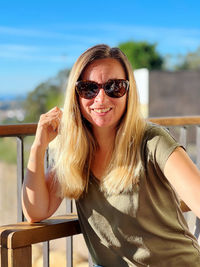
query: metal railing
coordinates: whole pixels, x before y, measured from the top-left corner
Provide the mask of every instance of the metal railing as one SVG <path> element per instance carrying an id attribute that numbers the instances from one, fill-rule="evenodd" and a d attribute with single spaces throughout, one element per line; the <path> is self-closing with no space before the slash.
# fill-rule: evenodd
<path id="1" fill-rule="evenodd" d="M 73 267 L 73 261 L 72 257 L 73 251 L 73 245 L 72 236 L 81 233 L 77 215 L 72 213 L 72 202 L 67 202 L 66 216 L 53 217 L 47 220 L 37 223 L 30 224 L 24 221 L 24 217 L 21 205 L 21 190 L 24 177 L 24 137 L 28 136 L 35 135 L 37 124 L 22 124 L 18 125 L 4 125 L 0 126 L 0 137 L 16 137 L 17 141 L 17 186 L 18 184 L 17 197 L 17 217 L 18 223 L 12 225 L 2 226 L 0 228 L 0 246 L 1 252 L 0 267 L 21 267 L 19 266 L 28 267 L 32 266 L 31 254 L 32 256 L 31 245 L 40 242 L 44 242 L 43 257 L 43 267 L 49 267 L 49 241 L 55 239 L 68 236 L 67 243 L 67 267 Z M 172 126 L 179 129 L 179 142 L 186 147 L 187 146 L 188 128 L 194 127 L 196 132 L 195 142 L 196 144 L 196 157 L 195 162 L 199 168 L 200 166 L 200 116 L 192 116 L 188 117 L 174 117 L 152 118 L 149 119 L 150 121 L 167 127 L 171 130 Z M 92 265 L 91 260 L 89 260 L 89 265 Z"/>

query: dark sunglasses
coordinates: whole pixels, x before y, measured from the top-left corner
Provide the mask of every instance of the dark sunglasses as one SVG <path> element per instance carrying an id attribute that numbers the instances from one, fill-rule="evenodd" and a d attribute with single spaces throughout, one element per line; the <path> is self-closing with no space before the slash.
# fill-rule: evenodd
<path id="1" fill-rule="evenodd" d="M 127 91 L 129 87 L 129 82 L 128 80 L 120 79 L 111 79 L 106 82 L 107 83 L 101 84 L 97 83 L 93 81 L 77 81 L 75 87 L 77 92 L 80 97 L 87 99 L 91 99 L 97 96 L 101 88 L 103 88 L 106 94 L 110 97 L 115 98 L 119 98 L 123 96 Z"/>

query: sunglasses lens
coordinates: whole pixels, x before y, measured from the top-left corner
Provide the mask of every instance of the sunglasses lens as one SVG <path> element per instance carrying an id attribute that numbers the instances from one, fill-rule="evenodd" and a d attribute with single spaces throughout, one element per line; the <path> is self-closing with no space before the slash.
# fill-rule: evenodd
<path id="1" fill-rule="evenodd" d="M 110 80 L 103 85 L 99 85 L 95 82 L 91 81 L 78 81 L 76 84 L 76 89 L 80 97 L 87 99 L 91 99 L 97 96 L 100 88 L 99 89 L 100 86 L 104 88 L 106 94 L 110 97 L 115 98 L 119 98 L 123 96 L 127 91 L 129 86 L 129 82 L 127 80 L 119 79 L 113 79 L 111 80 Z"/>
<path id="2" fill-rule="evenodd" d="M 117 80 L 112 80 L 108 81 L 105 85 L 105 91 L 108 96 L 115 98 L 119 98 L 123 96 L 126 92 L 128 89 L 128 81 L 122 80 L 118 79 L 120 80 L 115 79 Z"/>
<path id="3" fill-rule="evenodd" d="M 76 89 L 80 97 L 87 99 L 91 99 L 95 97 L 98 93 L 98 85 L 96 83 L 87 81 L 79 81 L 78 83 L 77 81 Z"/>

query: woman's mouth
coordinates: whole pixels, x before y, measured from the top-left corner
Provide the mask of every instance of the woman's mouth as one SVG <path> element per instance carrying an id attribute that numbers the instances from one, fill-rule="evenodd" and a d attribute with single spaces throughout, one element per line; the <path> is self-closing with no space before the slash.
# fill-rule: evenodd
<path id="1" fill-rule="evenodd" d="M 102 113 L 106 113 L 112 109 L 113 108 L 95 108 L 91 110 L 95 112 L 96 113 L 100 113 L 98 114 Z"/>

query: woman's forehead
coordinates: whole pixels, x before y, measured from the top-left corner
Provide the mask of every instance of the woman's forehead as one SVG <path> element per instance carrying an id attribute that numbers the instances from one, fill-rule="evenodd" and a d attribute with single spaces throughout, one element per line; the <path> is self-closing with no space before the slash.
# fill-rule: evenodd
<path id="1" fill-rule="evenodd" d="M 125 71 L 121 63 L 117 59 L 111 58 L 107 58 L 103 59 L 99 59 L 95 60 L 88 65 L 84 70 L 81 76 L 84 79 L 92 78 L 92 76 L 101 75 L 105 75 L 109 74 L 114 75 L 116 74 L 116 77 L 121 76 L 123 76 L 120 78 L 124 78 L 125 74 Z"/>

